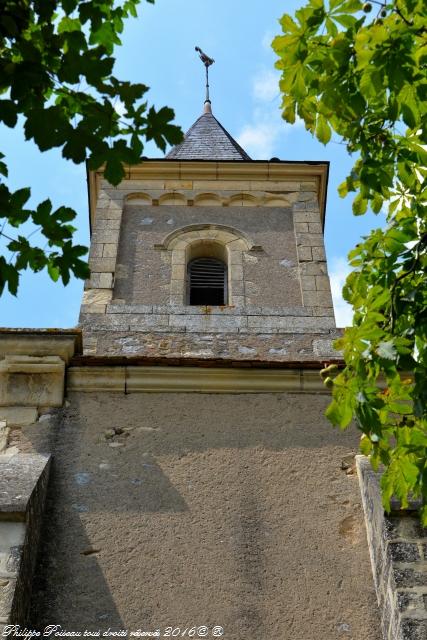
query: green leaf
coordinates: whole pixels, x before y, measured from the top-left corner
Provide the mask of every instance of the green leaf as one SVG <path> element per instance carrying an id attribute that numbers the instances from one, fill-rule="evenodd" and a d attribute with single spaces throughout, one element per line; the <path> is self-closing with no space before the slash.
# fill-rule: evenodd
<path id="1" fill-rule="evenodd" d="M 58 281 L 58 280 L 60 276 L 60 272 L 59 268 L 50 262 L 49 262 L 47 267 L 49 276 L 54 282 Z"/>
<path id="2" fill-rule="evenodd" d="M 326 410 L 325 413 L 326 417 L 335 425 L 343 429 L 348 426 L 352 418 L 352 409 L 351 405 L 348 401 L 344 401 L 338 402 L 335 400 L 333 400 Z"/>
<path id="3" fill-rule="evenodd" d="M 360 451 L 362 455 L 369 456 L 371 453 L 373 447 L 372 442 L 368 436 L 364 435 L 361 440 L 360 443 Z"/>
<path id="4" fill-rule="evenodd" d="M 368 201 L 359 194 L 355 197 L 355 198 L 352 205 L 353 214 L 356 215 L 363 215 L 367 210 L 368 205 Z"/>
<path id="5" fill-rule="evenodd" d="M 330 141 L 331 137 L 331 129 L 325 118 L 322 114 L 319 114 L 317 120 L 316 131 L 316 135 L 320 142 L 326 144 Z"/>
<path id="6" fill-rule="evenodd" d="M 17 122 L 18 106 L 11 100 L 5 99 L 0 99 L 0 121 L 4 122 L 8 127 L 14 127 Z"/>

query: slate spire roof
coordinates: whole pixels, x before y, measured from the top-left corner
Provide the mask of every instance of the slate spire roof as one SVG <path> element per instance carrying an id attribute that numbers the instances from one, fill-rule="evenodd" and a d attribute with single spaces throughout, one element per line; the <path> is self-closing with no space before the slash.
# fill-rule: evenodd
<path id="1" fill-rule="evenodd" d="M 206 101 L 204 107 L 204 112 L 186 133 L 183 142 L 176 146 L 166 155 L 166 159 L 181 160 L 225 160 L 248 161 L 252 160 L 249 156 L 232 137 L 212 114 L 210 101 Z"/>

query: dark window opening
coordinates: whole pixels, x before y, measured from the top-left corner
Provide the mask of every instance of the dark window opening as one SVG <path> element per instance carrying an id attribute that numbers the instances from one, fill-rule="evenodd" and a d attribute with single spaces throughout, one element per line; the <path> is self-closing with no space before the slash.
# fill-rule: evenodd
<path id="1" fill-rule="evenodd" d="M 189 296 L 189 305 L 227 305 L 227 269 L 225 264 L 220 260 L 213 258 L 197 258 L 190 262 L 188 268 Z"/>

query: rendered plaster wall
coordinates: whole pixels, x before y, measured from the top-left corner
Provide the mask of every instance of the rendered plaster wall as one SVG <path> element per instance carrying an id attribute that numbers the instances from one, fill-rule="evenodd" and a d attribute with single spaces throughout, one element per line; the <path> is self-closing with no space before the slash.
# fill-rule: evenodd
<path id="1" fill-rule="evenodd" d="M 66 407 L 50 419 L 22 429 L 21 449 L 53 453 L 53 464 L 41 556 L 35 579 L 31 626 L 37 628 L 54 623 L 72 630 L 123 629 L 151 631 L 168 627 L 223 626 L 226 640 L 336 640 L 379 640 L 380 631 L 357 480 L 349 465 L 357 442 L 351 433 L 339 434 L 328 425 L 322 415 L 329 398 L 312 394 L 170 394 L 69 393 Z"/>
<path id="2" fill-rule="evenodd" d="M 147 304 L 164 304 L 169 302 L 171 273 L 170 253 L 153 249 L 155 244 L 160 244 L 165 236 L 175 229 L 189 225 L 208 222 L 213 224 L 228 225 L 246 234 L 255 245 L 260 245 L 264 250 L 257 255 L 245 255 L 243 270 L 247 303 L 262 306 L 296 306 L 302 304 L 297 265 L 296 245 L 291 208 L 267 207 L 233 207 L 141 206 L 126 205 L 123 212 L 114 293 L 115 298 L 123 299 L 126 303 Z"/>

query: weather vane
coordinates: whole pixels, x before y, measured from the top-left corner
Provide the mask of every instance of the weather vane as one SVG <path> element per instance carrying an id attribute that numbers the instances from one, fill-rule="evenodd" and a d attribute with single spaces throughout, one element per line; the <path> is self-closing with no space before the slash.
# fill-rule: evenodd
<path id="1" fill-rule="evenodd" d="M 197 46 L 196 45 L 195 49 L 199 54 L 199 56 L 205 66 L 206 76 L 206 97 L 205 102 L 209 102 L 210 104 L 209 91 L 209 83 L 208 72 L 209 66 L 210 66 L 215 62 L 213 58 L 211 58 L 206 54 Z"/>

